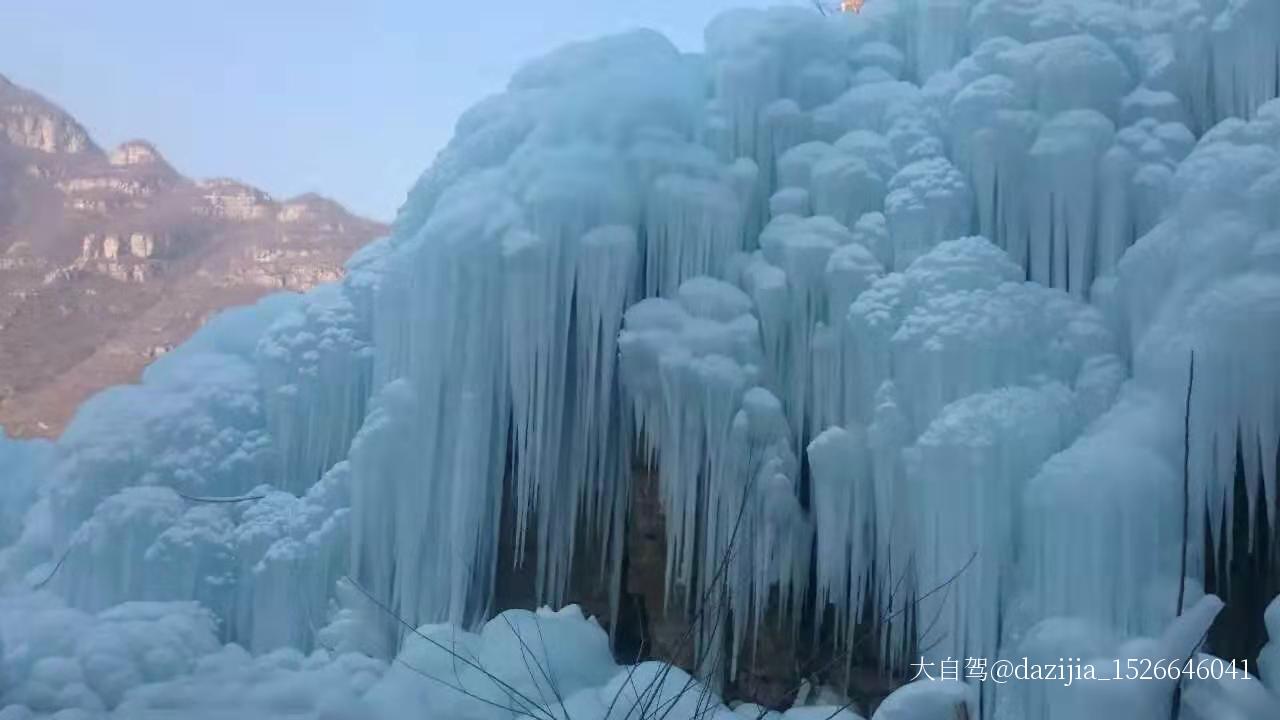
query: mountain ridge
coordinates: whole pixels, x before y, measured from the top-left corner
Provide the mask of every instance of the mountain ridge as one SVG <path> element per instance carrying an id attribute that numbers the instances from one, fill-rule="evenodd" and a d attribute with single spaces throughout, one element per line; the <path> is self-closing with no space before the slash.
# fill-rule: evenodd
<path id="1" fill-rule="evenodd" d="M 137 137 L 108 150 L 97 144 L 83 124 L 56 103 L 0 74 L 0 427 L 19 437 L 56 436 L 83 400 L 105 386 L 134 381 L 147 362 L 187 337 L 214 312 L 277 291 L 300 291 L 341 277 L 344 260 L 356 249 L 387 231 L 385 225 L 354 215 L 333 200 L 312 192 L 280 200 L 251 184 L 232 178 L 191 179 L 179 172 L 153 143 Z"/>

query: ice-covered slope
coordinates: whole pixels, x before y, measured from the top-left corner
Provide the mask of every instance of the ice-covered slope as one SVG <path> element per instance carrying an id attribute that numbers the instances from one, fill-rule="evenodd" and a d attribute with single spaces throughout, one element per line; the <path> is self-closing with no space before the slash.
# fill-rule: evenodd
<path id="1" fill-rule="evenodd" d="M 135 713 L 139 702 L 197 706 L 201 693 L 174 690 L 225 673 L 268 673 L 256 713 L 348 718 L 409 702 L 402 668 L 438 662 L 410 645 L 393 667 L 343 656 L 352 651 L 389 660 L 407 627 L 440 623 L 473 628 L 492 614 L 502 546 L 533 571 L 537 600 L 558 606 L 571 599 L 574 567 L 602 570 L 617 602 L 637 465 L 652 462 L 665 523 L 667 599 L 693 613 L 697 671 L 714 686 L 753 664 L 766 626 L 821 634 L 838 683 L 851 646 L 888 668 L 949 658 L 1188 656 L 1221 605 L 1202 591 L 1205 514 L 1215 538 L 1231 537 L 1236 442 L 1254 513 L 1275 520 L 1275 456 L 1280 427 L 1280 102 L 1280 6 L 1270 1 L 880 0 L 859 15 L 825 18 L 803 9 L 731 12 L 708 27 L 706 55 L 685 55 L 648 31 L 572 46 L 533 63 L 460 121 L 454 141 L 412 191 L 391 237 L 360 254 L 343 284 L 229 313 L 151 368 L 141 385 L 106 392 L 83 409 L 36 478 L 24 472 L 14 486 L 37 488 L 19 540 L 0 553 L 0 577 L 9 585 L 0 699 L 46 714 L 64 708 Z M 1172 685 L 1152 682 L 1058 691 L 1033 685 L 915 688 L 885 706 L 884 718 L 947 718 L 956 701 L 995 718 L 1167 717 Z M 32 585 L 60 596 L 83 627 L 175 619 L 213 645 L 161 674 L 105 675 L 48 621 L 37 637 L 16 618 Z M 1266 717 L 1277 701 L 1256 682 L 1190 684 L 1182 697 L 1202 717 Z M 1182 545 L 1182 409 L 1193 350 L 1197 375 L 1192 411 L 1188 615 L 1175 623 Z M 593 689 L 571 717 L 599 717 L 614 670 L 574 681 Z M 349 693 L 317 694 L 333 673 L 352 683 Z M 513 717 L 512 709 L 486 706 L 475 717 Z"/>

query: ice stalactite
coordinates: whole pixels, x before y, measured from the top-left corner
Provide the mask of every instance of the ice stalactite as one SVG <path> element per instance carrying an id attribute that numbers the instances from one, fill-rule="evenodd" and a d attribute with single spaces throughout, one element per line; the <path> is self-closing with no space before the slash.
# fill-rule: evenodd
<path id="1" fill-rule="evenodd" d="M 1099 208 L 1099 166 L 1103 154 L 1113 141 L 1114 127 L 1106 117 L 1091 110 L 1076 110 L 1057 115 L 1044 124 L 1030 151 L 1032 195 L 1028 200 L 1030 205 L 1030 231 L 1027 262 L 1029 279 L 1054 287 L 1066 289 L 1079 297 L 1087 294 L 1093 279 L 1095 242 Z"/>
<path id="2" fill-rule="evenodd" d="M 1273 104 L 1262 108 L 1254 122 L 1230 121 L 1209 133 L 1177 168 L 1169 184 L 1169 204 L 1160 223 L 1132 246 L 1103 286 L 1102 302 L 1129 336 L 1125 347 L 1132 356 L 1132 379 L 1113 407 L 1075 445 L 1046 463 L 1029 487 L 1024 546 L 1028 555 L 1022 617 L 1010 623 L 1011 637 L 1035 617 L 1071 616 L 1122 635 L 1151 634 L 1174 615 L 1179 586 L 1182 505 L 1180 461 L 1183 448 L 1183 401 L 1188 391 L 1190 355 L 1195 350 L 1197 379 L 1191 404 L 1188 597 L 1194 599 L 1205 576 L 1205 517 L 1216 544 L 1225 540 L 1224 558 L 1245 550 L 1231 546 L 1232 528 L 1242 522 L 1255 528 L 1256 514 L 1274 506 L 1273 464 L 1278 403 L 1274 374 L 1261 368 L 1275 365 L 1275 344 L 1245 327 L 1276 326 L 1276 264 L 1269 261 L 1277 219 L 1264 197 L 1273 197 L 1277 163 Z M 1235 447 L 1250 454 L 1244 464 L 1250 518 L 1234 517 Z M 1225 702 L 1213 690 L 1199 686 L 1197 703 Z M 1254 701 L 1240 698 L 1235 706 L 1246 707 Z"/>
<path id="3" fill-rule="evenodd" d="M 411 260 L 401 268 L 391 268 L 379 301 L 375 378 L 397 384 L 397 411 L 374 410 L 388 419 L 372 426 L 368 444 L 352 449 L 357 484 L 383 483 L 389 474 L 404 493 L 356 493 L 353 511 L 360 529 L 353 535 L 360 569 L 398 611 L 415 620 L 468 621 L 487 611 L 503 501 L 515 507 L 515 562 L 521 562 L 527 536 L 536 552 L 538 598 L 562 603 L 572 565 L 589 532 L 605 566 L 617 570 L 631 450 L 613 362 L 624 309 L 642 296 L 674 293 L 690 276 L 724 273 L 732 257 L 755 239 L 746 233 L 759 174 L 750 159 L 725 165 L 693 142 L 699 103 L 685 92 L 700 78 L 672 47 L 631 38 L 641 55 L 595 68 L 585 76 L 563 71 L 612 44 L 575 46 L 522 74 L 521 87 L 538 88 L 549 110 L 536 120 L 525 143 L 508 161 L 473 175 L 435 197 L 433 210 L 400 250 Z M 372 518 L 425 512 L 435 520 L 396 519 L 393 530 L 377 528 Z M 418 438 L 408 451 L 377 435 L 384 432 Z M 432 581 L 420 576 L 451 569 Z M 596 97 L 604 89 L 614 101 Z"/>
<path id="4" fill-rule="evenodd" d="M 194 599 L 221 617 L 220 637 L 260 651 L 283 647 L 311 648 L 316 630 L 324 625 L 328 612 L 327 593 L 346 567 L 347 475 L 343 462 L 300 498 L 262 485 L 242 500 L 223 502 L 183 496 L 166 487 L 131 487 L 104 500 L 68 542 L 61 568 L 43 571 L 77 607 L 97 611 L 131 599 L 163 601 Z"/>
<path id="5" fill-rule="evenodd" d="M 1210 513 L 1214 535 L 1243 521 L 1254 527 L 1255 514 L 1275 507 L 1276 487 L 1274 460 L 1280 435 L 1280 392 L 1275 374 L 1268 369 L 1280 361 L 1280 350 L 1269 334 L 1259 335 L 1255 329 L 1280 324 L 1276 277 L 1280 267 L 1275 260 L 1280 221 L 1272 201 L 1280 187 L 1280 104 L 1274 101 L 1261 108 L 1255 121 L 1226 121 L 1205 136 L 1177 170 L 1171 182 L 1170 209 L 1165 220 L 1135 244 L 1119 264 L 1109 303 L 1130 335 L 1134 381 L 1160 394 L 1172 409 L 1185 393 L 1190 352 L 1196 352 L 1197 375 L 1214 379 L 1198 386 L 1192 405 L 1191 475 L 1193 483 L 1193 518 Z M 1237 443 L 1242 450 L 1250 517 L 1235 518 L 1231 498 Z"/>
<path id="6" fill-rule="evenodd" d="M 781 155 L 778 161 L 778 184 L 783 194 L 799 189 L 806 191 L 812 214 L 829 216 L 850 228 L 864 214 L 882 210 L 887 185 L 899 166 L 887 141 L 880 135 L 867 131 L 853 131 L 831 144 L 816 141 L 797 145 Z"/>
<path id="7" fill-rule="evenodd" d="M 678 175 L 660 177 L 653 185 L 647 204 L 645 255 L 645 294 L 649 296 L 674 293 L 682 280 L 709 270 L 718 275 L 724 273 L 729 257 L 744 246 L 742 229 L 745 207 L 730 185 L 712 180 L 701 180 Z"/>
<path id="8" fill-rule="evenodd" d="M 967 33 L 955 31 L 965 26 L 972 4 L 972 0 L 910 0 L 903 5 L 901 22 L 905 29 L 904 51 L 908 60 L 909 75 L 922 85 L 933 75 L 950 68 L 959 60 L 969 54 L 969 39 Z"/>
<path id="9" fill-rule="evenodd" d="M 892 140 L 900 134 L 903 139 L 891 143 L 900 162 L 906 159 L 914 139 L 907 131 L 924 127 L 934 138 L 938 133 L 932 132 L 938 119 L 925 104 L 919 87 L 904 81 L 877 80 L 855 85 L 831 102 L 812 111 L 815 139 L 833 143 L 851 130 L 862 130 L 884 134 Z"/>
<path id="10" fill-rule="evenodd" d="M 811 441 L 806 450 L 811 468 L 816 551 L 821 558 L 848 558 L 848 562 L 821 562 L 816 569 L 816 582 L 820 602 L 839 608 L 862 609 L 866 600 L 867 581 L 872 573 L 871 562 L 877 555 L 876 539 L 883 528 L 878 528 L 875 510 L 877 497 L 865 431 L 856 428 L 852 431 L 834 425 L 829 427 Z M 852 646 L 857 622 L 854 613 L 837 613 L 832 633 L 847 645 Z"/>
<path id="11" fill-rule="evenodd" d="M 935 158 L 915 162 L 903 168 L 891 179 L 885 201 L 885 212 L 893 248 L 893 270 L 904 270 L 915 260 L 940 242 L 967 235 L 971 230 L 972 199 L 968 183 L 946 159 Z"/>
<path id="12" fill-rule="evenodd" d="M 656 455 L 667 530 L 667 594 L 680 590 L 682 606 L 705 616 L 699 624 L 699 645 L 708 663 L 723 662 L 713 644 L 727 632 L 726 610 L 732 610 L 732 667 L 751 629 L 760 627 L 773 588 L 780 588 L 784 616 L 797 607 L 806 584 L 809 526 L 799 505 L 796 485 L 800 467 L 789 442 L 790 430 L 780 401 L 758 384 L 763 360 L 758 322 L 751 315 L 751 300 L 735 287 L 706 277 L 685 281 L 675 299 L 646 299 L 629 309 L 620 341 L 622 379 L 634 406 L 636 422 L 651 456 Z"/>
<path id="13" fill-rule="evenodd" d="M 286 493 L 269 493 L 262 501 L 247 505 L 239 521 L 232 545 L 238 554 L 240 586 L 237 594 L 236 635 L 257 652 L 284 648 L 315 649 L 320 630 L 328 623 L 331 605 L 328 599 L 335 585 L 347 572 L 350 540 L 350 468 L 346 460 L 334 466 L 300 498 Z"/>
<path id="14" fill-rule="evenodd" d="M 617 572 L 620 568 L 618 554 L 622 552 L 623 519 L 632 449 L 628 420 L 624 411 L 619 380 L 617 338 L 626 308 L 635 299 L 639 246 L 635 230 L 625 226 L 603 226 L 583 236 L 576 269 L 575 311 L 577 348 L 574 356 L 581 364 L 574 371 L 575 400 L 572 411 L 578 427 L 587 427 L 573 435 L 570 457 L 578 467 L 569 474 L 578 484 L 560 502 L 581 504 L 596 536 L 606 540 L 609 553 L 601 553 L 601 567 Z M 570 548 L 563 571 L 569 572 L 577 539 L 572 536 L 561 542 Z M 573 532 L 577 523 L 559 525 L 559 530 Z M 554 512 L 555 501 L 542 508 L 545 514 Z M 620 581 L 615 578 L 611 588 L 620 588 Z M 611 605 L 617 607 L 617 597 L 611 596 Z"/>
<path id="15" fill-rule="evenodd" d="M 861 295 L 849 310 L 846 406 L 852 411 L 841 421 L 846 430 L 811 447 L 816 506 L 846 507 L 850 491 L 865 498 L 854 505 L 850 531 L 861 535 L 832 542 L 850 554 L 825 555 L 836 568 L 826 573 L 826 593 L 843 596 L 833 579 L 855 589 L 873 580 L 875 605 L 882 613 L 895 585 L 906 577 L 896 605 L 914 593 L 926 593 L 969 565 L 942 600 L 933 600 L 921 614 L 938 620 L 930 632 L 944 638 L 939 656 L 966 650 L 995 651 L 1001 627 L 998 589 L 1014 583 L 1019 508 L 1000 499 L 1020 498 L 1023 486 L 1048 457 L 1070 444 L 1081 427 L 1106 406 L 1122 375 L 1101 315 L 1055 291 L 1016 281 L 1020 271 L 991 243 L 975 238 L 943 243 L 900 274 L 886 276 Z M 833 439 L 851 435 L 834 446 L 864 459 L 844 466 L 820 459 Z M 859 605 L 839 606 L 852 622 Z M 819 521 L 818 538 L 830 538 L 829 531 Z M 1004 428 L 985 435 L 976 428 Z"/>
<path id="16" fill-rule="evenodd" d="M 847 82 L 840 58 L 839 42 L 813 18 L 784 11 L 767 14 L 747 12 L 728 12 L 716 19 L 706 30 L 705 39 L 710 52 L 708 74 L 715 91 L 707 100 L 701 141 L 723 162 L 749 161 L 757 167 L 741 226 L 753 238 L 768 219 L 762 201 L 776 189 L 776 161 L 782 150 L 811 138 L 811 123 L 805 111 L 810 103 L 819 103 L 843 90 Z"/>
<path id="17" fill-rule="evenodd" d="M 1159 219 L 1167 175 L 1193 142 L 1190 133 L 1178 127 L 1186 117 L 1168 79 L 1167 58 L 1156 46 L 1137 45 L 1125 38 L 1128 32 L 1168 33 L 1170 23 L 1100 5 L 1077 11 L 1064 3 L 982 3 L 973 11 L 973 30 L 985 38 L 970 57 L 932 78 L 925 95 L 952 120 L 947 133 L 951 157 L 973 186 L 978 229 L 1025 267 L 1028 278 L 1087 297 L 1095 278 L 1109 271 L 1125 248 Z M 1056 17 L 1054 22 L 1035 23 L 1037 17 Z"/>
<path id="18" fill-rule="evenodd" d="M 1083 619 L 1122 634 L 1142 635 L 1154 632 L 1172 617 L 1177 593 L 1177 551 L 1180 546 L 1180 486 L 1177 472 L 1167 456 L 1148 450 L 1142 443 L 1118 441 L 1116 437 L 1144 420 L 1153 399 L 1129 395 L 1068 450 L 1050 459 L 1028 483 L 1025 494 L 1025 516 L 1022 528 L 1024 608 L 1032 620 L 1047 617 L 1070 617 Z M 1151 423 L 1146 442 L 1169 448 L 1171 425 Z M 1028 619 L 1014 617 L 1009 624 L 1013 629 Z"/>
<path id="19" fill-rule="evenodd" d="M 855 242 L 838 248 L 829 256 L 825 270 L 828 307 L 826 316 L 814 328 L 811 350 L 813 380 L 808 389 L 812 396 L 807 421 L 811 432 L 842 422 L 846 418 L 854 417 L 846 381 L 851 351 L 851 338 L 844 328 L 847 312 L 853 301 L 872 286 L 885 273 L 883 264 L 872 255 L 878 235 L 858 232 L 863 226 L 862 222 L 854 229 Z"/>
<path id="20" fill-rule="evenodd" d="M 719 149 L 727 162 L 743 156 L 761 164 L 772 160 L 795 136 L 787 131 L 775 136 L 777 129 L 796 128 L 795 121 L 779 122 L 788 113 L 777 101 L 794 102 L 798 109 L 806 111 L 832 100 L 846 89 L 849 83 L 844 44 L 848 30 L 842 30 L 809 13 L 798 13 L 791 9 L 778 8 L 766 11 L 731 11 L 720 16 L 709 25 L 705 34 L 715 91 L 709 110 L 720 126 L 711 145 Z"/>
<path id="21" fill-rule="evenodd" d="M 372 378 L 372 348 L 366 327 L 340 285 L 327 286 L 309 295 L 303 307 L 277 321 L 257 348 L 258 372 L 264 387 L 269 388 L 264 405 L 269 429 L 274 439 L 279 463 L 278 484 L 294 493 L 302 493 L 347 454 L 350 442 L 364 416 Z"/>
<path id="22" fill-rule="evenodd" d="M 1211 0 L 1202 0 L 1183 5 L 1175 35 L 1180 89 L 1200 132 L 1227 118 L 1251 119 L 1266 102 L 1280 96 L 1280 41 L 1273 30 L 1280 25 L 1280 7 L 1267 0 L 1238 0 L 1227 3 Z"/>
<path id="23" fill-rule="evenodd" d="M 1097 229 L 1097 251 L 1092 263 L 1099 276 L 1112 272 L 1127 248 L 1157 225 L 1168 202 L 1174 171 L 1196 143 L 1194 138 L 1184 124 L 1173 122 L 1161 123 L 1153 119 L 1143 119 L 1121 129 L 1115 136 L 1116 143 L 1101 159 L 1099 187 L 1099 221 Z"/>
<path id="24" fill-rule="evenodd" d="M 940 585 L 964 568 L 945 592 L 929 598 L 918 607 L 919 639 L 931 658 L 998 657 L 1004 593 L 1013 583 L 1022 513 L 1006 510 L 1008 499 L 1021 496 L 1027 482 L 1044 461 L 1068 445 L 1079 430 L 1070 389 L 1054 381 L 1039 387 L 1005 387 L 968 396 L 945 407 L 904 455 L 907 501 L 917 509 L 913 563 L 921 593 Z"/>
<path id="25" fill-rule="evenodd" d="M 949 114 L 953 121 L 950 141 L 956 166 L 968 177 L 973 188 L 976 212 L 976 230 L 1008 252 L 1015 263 L 1025 266 L 1028 261 L 1029 218 L 1024 197 L 1028 187 L 1030 170 L 1027 159 L 1040 124 L 1040 116 L 1029 109 L 1029 100 L 1012 79 L 1002 74 L 988 74 L 963 87 L 950 101 Z"/>
<path id="26" fill-rule="evenodd" d="M 758 323 L 750 314 L 750 300 L 734 287 L 708 278 L 686 281 L 677 300 L 658 298 L 644 300 L 628 310 L 619 344 L 623 382 L 634 409 L 635 425 L 644 438 L 649 457 L 657 459 L 663 500 L 667 513 L 669 594 L 678 582 L 684 589 L 683 601 L 690 605 L 701 589 L 693 585 L 694 563 L 702 561 L 704 543 L 695 529 L 701 508 L 722 498 L 708 493 L 710 483 L 721 485 L 737 459 L 728 454 L 730 433 L 744 393 L 758 383 L 762 360 Z"/>
<path id="27" fill-rule="evenodd" d="M 434 234 L 440 241 L 388 274 L 376 313 L 383 342 L 375 356 L 375 375 L 381 385 L 367 420 L 351 449 L 353 480 L 360 489 L 352 494 L 354 576 L 409 622 L 432 620 L 470 623 L 479 616 L 495 560 L 496 543 L 491 529 L 496 526 L 508 444 L 506 367 L 503 346 L 501 243 L 516 210 L 499 195 L 493 212 L 479 218 L 473 210 L 482 198 L 494 197 L 493 180 L 482 176 L 443 195 L 423 234 Z M 468 244 L 458 242 L 472 231 L 478 236 Z M 407 312 L 391 313 L 391 307 L 407 308 Z"/>
<path id="28" fill-rule="evenodd" d="M 880 268 L 866 249 L 856 244 L 856 237 L 840 223 L 827 216 L 804 218 L 784 214 L 773 220 L 760 237 L 761 251 L 742 267 L 740 282 L 752 298 L 761 326 L 768 381 L 781 395 L 798 441 L 819 401 L 813 379 L 816 364 L 824 364 L 828 373 L 830 364 L 840 362 L 834 347 L 820 358 L 815 355 L 815 342 L 830 345 L 835 340 L 828 328 L 832 309 L 840 309 L 839 299 L 845 299 L 868 281 L 865 276 L 879 274 Z"/>

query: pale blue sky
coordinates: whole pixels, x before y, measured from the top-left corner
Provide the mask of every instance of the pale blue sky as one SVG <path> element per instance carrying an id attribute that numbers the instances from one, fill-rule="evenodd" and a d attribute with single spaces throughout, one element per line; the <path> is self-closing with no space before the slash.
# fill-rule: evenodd
<path id="1" fill-rule="evenodd" d="M 566 42 L 637 27 L 658 28 L 684 49 L 700 49 L 703 26 L 719 11 L 732 6 L 785 4 L 785 0 L 495 0 L 484 2 L 447 2 L 443 0 L 117 0 L 0 0 L 0 73 L 56 101 L 85 124 L 98 142 L 108 147 L 137 136 L 151 140 L 179 170 L 194 177 L 235 176 L 284 197 L 310 190 L 332 196 L 364 214 L 391 219 L 410 184 L 448 139 L 458 114 L 477 100 L 504 87 L 510 74 L 526 60 Z"/>

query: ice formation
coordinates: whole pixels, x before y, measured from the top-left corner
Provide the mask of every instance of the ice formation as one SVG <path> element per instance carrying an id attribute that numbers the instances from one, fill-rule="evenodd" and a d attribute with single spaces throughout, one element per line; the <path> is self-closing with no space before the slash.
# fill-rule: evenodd
<path id="1" fill-rule="evenodd" d="M 1193 654 L 1222 603 L 1204 592 L 1207 546 L 1276 519 L 1280 408 L 1280 4 L 1269 0 L 903 0 L 869 3 L 861 14 L 826 18 L 802 8 L 727 13 L 708 27 L 706 54 L 684 54 L 650 31 L 570 46 L 533 63 L 459 121 L 455 139 L 411 191 L 391 236 L 359 253 L 342 283 L 227 313 L 150 368 L 140 383 L 94 397 L 56 444 L 0 443 L 0 717 L 315 717 L 398 717 L 408 705 L 445 717 L 611 718 L 670 701 L 671 717 L 729 716 L 711 691 L 753 659 L 762 627 L 817 633 L 838 653 L 870 637 L 877 662 L 896 669 L 915 659 Z M 580 566 L 605 577 L 616 610 L 636 468 L 653 467 L 665 521 L 667 602 L 692 616 L 700 649 L 693 678 L 657 664 L 615 666 L 605 633 L 576 611 L 496 614 L 495 586 L 507 563 L 531 569 L 538 603 L 565 604 Z M 881 705 L 876 720 L 953 718 L 958 705 L 987 718 L 1167 717 L 1171 686 L 1057 689 L 913 682 Z M 1268 718 L 1277 705 L 1275 605 L 1260 684 L 1186 683 L 1183 716 Z M 1183 408 L 1192 351 L 1197 377 L 1192 401 L 1186 610 L 1179 618 Z M 527 666 L 529 633 L 559 680 Z M 1238 446 L 1249 517 L 1234 509 Z M 464 693 L 422 675 L 462 678 Z"/>

